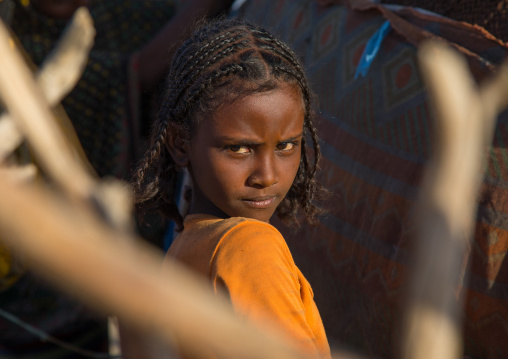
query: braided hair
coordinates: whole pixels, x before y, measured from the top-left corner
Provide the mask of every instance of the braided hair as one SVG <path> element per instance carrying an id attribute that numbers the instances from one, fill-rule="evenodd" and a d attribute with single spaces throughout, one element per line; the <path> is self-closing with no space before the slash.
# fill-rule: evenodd
<path id="1" fill-rule="evenodd" d="M 302 208 L 309 223 L 317 224 L 316 216 L 322 211 L 314 202 L 326 192 L 315 179 L 321 155 L 316 130 L 314 126 L 315 116 L 312 106 L 313 95 L 310 90 L 301 64 L 294 53 L 282 42 L 265 30 L 239 19 L 218 19 L 204 24 L 186 41 L 178 49 L 173 59 L 167 81 L 167 90 L 162 100 L 163 104 L 151 132 L 150 145 L 141 164 L 134 174 L 133 183 L 137 205 L 143 210 L 158 210 L 164 215 L 174 220 L 181 230 L 183 221 L 174 199 L 174 194 L 177 178 L 177 167 L 166 147 L 169 135 L 189 140 L 205 114 L 215 110 L 225 102 L 233 102 L 243 96 L 272 90 L 284 83 L 295 85 L 300 91 L 304 105 L 304 133 L 300 163 L 295 179 L 285 198 L 277 208 L 276 213 L 284 222 L 297 224 L 296 220 L 298 209 Z M 312 151 L 308 151 L 308 140 L 312 146 Z"/>

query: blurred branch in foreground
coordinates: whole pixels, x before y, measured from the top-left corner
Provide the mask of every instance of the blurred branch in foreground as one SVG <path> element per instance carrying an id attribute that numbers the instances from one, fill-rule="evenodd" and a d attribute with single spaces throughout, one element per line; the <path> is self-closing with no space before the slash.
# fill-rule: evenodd
<path id="1" fill-rule="evenodd" d="M 480 186 L 484 171 L 486 155 L 491 142 L 497 116 L 508 104 L 508 63 L 502 66 L 494 79 L 477 90 L 465 60 L 449 47 L 437 42 L 428 42 L 421 47 L 419 55 L 421 69 L 435 114 L 434 134 L 435 140 L 433 151 L 421 188 L 417 214 L 419 233 L 414 256 L 407 312 L 402 332 L 404 336 L 401 346 L 403 359 L 451 359 L 460 358 L 462 354 L 462 301 L 460 290 L 470 249 L 470 240 L 474 226 Z"/>

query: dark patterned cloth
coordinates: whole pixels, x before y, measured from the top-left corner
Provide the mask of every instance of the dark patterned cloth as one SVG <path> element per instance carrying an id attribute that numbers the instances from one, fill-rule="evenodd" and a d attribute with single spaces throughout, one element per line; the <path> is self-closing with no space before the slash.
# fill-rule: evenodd
<path id="1" fill-rule="evenodd" d="M 385 0 L 381 3 L 392 4 L 422 8 L 458 21 L 462 21 L 471 24 L 476 24 L 483 27 L 495 36 L 504 41 L 508 41 L 508 0 L 449 0 L 445 1 L 439 0 Z"/>
<path id="2" fill-rule="evenodd" d="M 90 54 L 89 60 L 83 75 L 76 87 L 61 103 L 74 126 L 83 148 L 90 162 L 100 176 L 112 175 L 121 178 L 125 178 L 136 155 L 140 127 L 139 118 L 139 89 L 136 80 L 136 61 L 132 54 L 144 44 L 173 16 L 175 8 L 172 0 L 133 1 L 108 0 L 104 1 L 94 1 L 90 10 L 96 29 L 95 42 Z M 26 51 L 36 65 L 40 65 L 44 59 L 54 47 L 66 25 L 67 21 L 50 19 L 18 4 L 15 10 L 11 26 Z"/>
<path id="3" fill-rule="evenodd" d="M 304 225 L 297 233 L 278 224 L 289 245 L 297 263 L 313 286 L 318 306 L 330 341 L 351 347 L 375 357 L 389 358 L 396 357 L 397 332 L 407 286 L 408 266 L 414 237 L 413 210 L 424 168 L 432 146 L 431 115 L 426 94 L 419 74 L 416 56 L 417 44 L 427 37 L 442 37 L 465 55 L 477 82 L 483 81 L 508 54 L 508 48 L 483 29 L 407 8 L 389 11 L 378 4 L 364 2 L 363 12 L 339 5 L 324 7 L 314 0 L 249 0 L 243 10 L 245 17 L 277 34 L 292 46 L 303 61 L 314 90 L 318 96 L 322 119 L 318 125 L 324 158 L 320 178 L 334 196 L 325 204 L 329 212 L 317 228 Z M 508 242 L 508 114 L 504 113 L 499 118 L 481 192 L 477 224 L 462 292 L 465 296 L 464 344 L 466 353 L 476 359 L 508 358 L 508 263 L 505 259 Z M 356 68 L 367 42 L 388 18 L 393 28 L 386 37 L 366 76 L 354 79 Z"/>
<path id="4" fill-rule="evenodd" d="M 75 301 L 50 288 L 48 284 L 30 274 L 25 274 L 18 282 L 6 291 L 0 292 L 0 309 L 14 315 L 23 321 L 42 330 L 46 333 L 80 349 L 103 354 L 108 353 L 108 335 L 106 318 L 92 313 L 83 306 Z M 36 335 L 0 316 L 0 359 L 29 359 L 36 358 L 59 359 L 84 358 L 74 352 L 43 340 Z"/>

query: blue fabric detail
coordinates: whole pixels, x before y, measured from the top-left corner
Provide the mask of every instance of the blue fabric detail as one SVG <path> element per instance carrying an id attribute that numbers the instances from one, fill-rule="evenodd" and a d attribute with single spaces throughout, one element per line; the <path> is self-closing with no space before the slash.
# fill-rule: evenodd
<path id="1" fill-rule="evenodd" d="M 390 26 L 390 22 L 386 21 L 376 32 L 368 41 L 366 45 L 361 58 L 357 67 L 355 75 L 355 79 L 357 79 L 359 75 L 366 76 L 371 64 L 378 52 L 380 48 L 382 42 L 385 37 L 391 28 Z"/>
<path id="2" fill-rule="evenodd" d="M 185 189 L 186 179 L 187 173 L 180 170 L 177 174 L 177 179 L 175 189 L 174 199 L 177 206 L 181 213 L 184 205 L 185 204 L 181 202 L 186 200 L 183 197 L 183 192 Z M 169 220 L 163 238 L 163 248 L 166 253 L 173 242 L 177 234 L 176 229 L 176 225 L 173 220 Z"/>
<path id="3" fill-rule="evenodd" d="M 169 248 L 173 242 L 175 237 L 175 233 L 176 227 L 175 223 L 171 220 L 172 221 L 169 221 L 164 234 L 163 239 L 163 246 L 164 252 L 167 252 Z"/>

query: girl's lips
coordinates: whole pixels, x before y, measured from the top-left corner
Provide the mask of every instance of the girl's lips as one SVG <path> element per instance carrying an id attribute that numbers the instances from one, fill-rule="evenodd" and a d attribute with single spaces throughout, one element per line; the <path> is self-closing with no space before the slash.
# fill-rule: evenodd
<path id="1" fill-rule="evenodd" d="M 245 204 L 253 208 L 260 208 L 260 209 L 269 207 L 270 206 L 275 202 L 275 197 L 261 197 L 263 198 L 258 198 L 246 199 L 242 200 Z"/>

